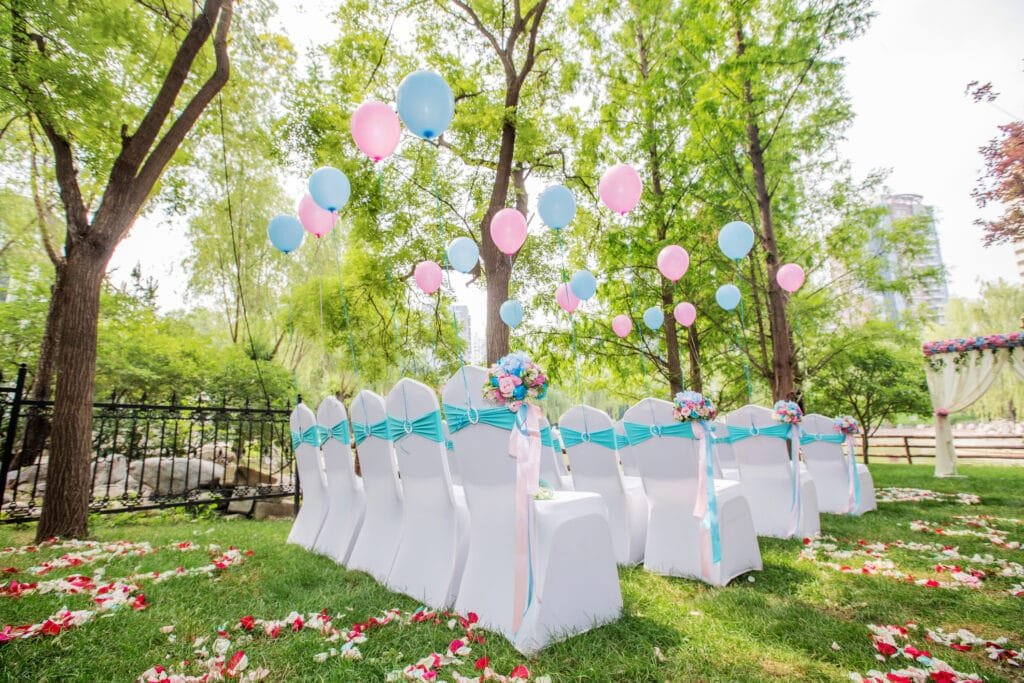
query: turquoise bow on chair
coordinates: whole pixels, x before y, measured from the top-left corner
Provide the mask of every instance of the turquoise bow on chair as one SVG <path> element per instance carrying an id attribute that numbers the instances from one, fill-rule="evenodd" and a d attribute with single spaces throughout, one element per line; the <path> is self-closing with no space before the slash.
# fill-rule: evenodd
<path id="1" fill-rule="evenodd" d="M 324 440 L 333 439 L 347 445 L 350 443 L 349 421 L 343 420 L 333 426 L 325 429 L 326 433 Z"/>
<path id="2" fill-rule="evenodd" d="M 292 431 L 291 433 L 293 449 L 297 449 L 300 444 L 307 444 L 318 448 L 327 440 L 327 430 L 319 425 L 313 425 L 302 432 Z"/>
<path id="3" fill-rule="evenodd" d="M 766 427 L 757 427 L 745 428 L 728 425 L 728 435 L 729 443 L 733 443 L 737 441 L 756 436 L 763 436 L 784 439 L 789 438 L 791 430 L 793 426 L 787 423 L 780 423 Z"/>
<path id="4" fill-rule="evenodd" d="M 516 422 L 516 413 L 505 408 L 500 407 L 490 408 L 464 408 L 444 403 L 444 409 L 450 433 L 455 433 L 473 424 L 485 424 L 508 431 L 512 430 Z"/>
<path id="5" fill-rule="evenodd" d="M 656 436 L 684 438 L 692 439 L 696 438 L 692 428 L 692 424 L 688 422 L 675 422 L 668 424 L 647 425 L 638 423 L 624 422 L 625 432 L 630 444 L 637 445 Z"/>
<path id="6" fill-rule="evenodd" d="M 800 442 L 802 445 L 814 442 L 822 442 L 840 444 L 845 443 L 845 435 L 837 433 L 827 434 L 823 434 L 802 432 L 800 438 Z"/>
<path id="7" fill-rule="evenodd" d="M 390 440 L 390 434 L 388 428 L 388 422 L 386 419 L 375 423 L 370 424 L 353 421 L 351 424 L 355 440 L 357 446 L 363 442 L 368 437 L 373 436 L 385 440 Z"/>
<path id="8" fill-rule="evenodd" d="M 593 443 L 613 451 L 617 448 L 619 441 L 618 437 L 613 428 L 609 428 L 592 432 L 582 432 L 572 429 L 564 427 L 560 427 L 560 431 L 563 443 L 566 448 L 570 448 L 583 443 Z"/>
<path id="9" fill-rule="evenodd" d="M 428 439 L 434 442 L 443 444 L 445 441 L 442 427 L 440 411 L 432 411 L 413 420 L 405 419 L 404 420 L 388 416 L 387 425 L 392 441 L 398 441 L 407 436 L 414 434 Z"/>

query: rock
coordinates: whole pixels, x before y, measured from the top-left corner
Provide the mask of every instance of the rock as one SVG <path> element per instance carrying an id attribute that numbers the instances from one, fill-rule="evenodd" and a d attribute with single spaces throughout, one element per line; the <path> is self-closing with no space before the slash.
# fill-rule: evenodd
<path id="1" fill-rule="evenodd" d="M 43 461 L 38 465 L 30 465 L 17 469 L 8 472 L 5 484 L 5 489 L 13 489 L 17 481 L 18 493 L 23 493 L 30 494 L 32 490 L 33 484 L 38 474 L 38 482 L 36 486 L 37 493 L 45 491 L 46 486 L 47 462 Z"/>
<path id="2" fill-rule="evenodd" d="M 138 480 L 127 474 L 124 480 L 116 483 L 112 482 L 108 490 L 106 483 L 97 483 L 92 487 L 92 500 L 101 500 L 105 498 L 115 499 L 119 500 L 126 496 L 130 498 L 138 498 L 140 487 Z"/>
<path id="3" fill-rule="evenodd" d="M 233 489 L 232 498 L 242 497 L 251 497 L 247 500 L 233 500 L 229 503 L 227 508 L 229 513 L 237 513 L 243 515 L 249 515 L 253 513 L 255 500 L 251 498 L 256 492 L 255 489 L 243 486 Z"/>
<path id="4" fill-rule="evenodd" d="M 236 455 L 229 444 L 224 442 L 217 442 L 204 444 L 199 450 L 198 457 L 202 459 L 224 465 L 236 461 Z"/>
<path id="5" fill-rule="evenodd" d="M 224 482 L 225 467 L 210 461 L 186 458 L 167 458 L 151 457 L 140 460 L 132 461 L 129 466 L 129 474 L 158 495 L 177 495 L 193 489 L 209 488 L 215 484 Z"/>
<path id="6" fill-rule="evenodd" d="M 108 457 L 100 458 L 93 461 L 92 474 L 93 489 L 106 489 L 109 481 L 111 493 L 121 494 L 125 489 L 125 481 L 128 476 L 128 459 L 124 456 L 115 454 Z M 138 482 L 136 477 L 134 488 L 130 485 L 127 490 L 137 490 Z"/>
<path id="7" fill-rule="evenodd" d="M 253 514 L 254 518 L 258 520 L 289 518 L 294 517 L 294 512 L 293 499 L 289 497 L 280 499 L 264 500 L 257 501 L 255 507 Z"/>

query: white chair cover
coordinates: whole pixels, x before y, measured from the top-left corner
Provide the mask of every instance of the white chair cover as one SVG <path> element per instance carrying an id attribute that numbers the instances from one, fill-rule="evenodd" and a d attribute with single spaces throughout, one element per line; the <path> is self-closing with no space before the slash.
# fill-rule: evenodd
<path id="1" fill-rule="evenodd" d="M 638 467 L 636 454 L 626 438 L 622 418 L 614 423 L 616 432 L 621 436 L 621 442 L 618 449 L 621 464 L 624 475 L 634 477 L 642 476 Z"/>
<path id="2" fill-rule="evenodd" d="M 741 477 L 738 463 L 731 443 L 723 441 L 715 442 L 715 448 L 717 459 L 717 464 L 723 478 L 739 481 Z M 723 437 L 728 435 L 727 424 L 721 420 L 717 420 L 711 423 L 717 437 Z"/>
<path id="3" fill-rule="evenodd" d="M 831 513 L 850 513 L 850 485 L 848 453 L 845 444 L 821 441 L 810 441 L 802 445 L 802 457 L 815 482 L 819 511 Z M 858 475 L 860 502 L 851 513 L 857 515 L 877 509 L 872 476 L 866 466 L 858 463 L 856 469 Z M 807 414 L 800 425 L 804 433 L 835 435 L 833 419 L 819 414 Z"/>
<path id="4" fill-rule="evenodd" d="M 554 432 L 549 421 L 545 416 L 540 419 L 540 426 L 542 430 L 547 429 L 552 439 L 547 443 L 542 444 L 540 474 L 541 478 L 548 482 L 553 489 L 571 491 L 574 487 L 573 482 L 566 469 L 560 439 Z"/>
<path id="5" fill-rule="evenodd" d="M 694 514 L 699 482 L 700 442 L 695 439 L 658 435 L 656 428 L 653 435 L 642 441 L 635 439 L 633 446 L 650 508 L 650 514 L 643 568 L 654 573 L 699 579 L 714 585 L 724 585 L 745 572 L 762 569 L 762 562 L 751 512 L 739 482 L 714 479 L 720 531 L 721 560 L 718 564 L 708 563 L 710 571 L 705 577 L 702 564 L 701 548 L 707 532 L 701 527 L 701 519 Z M 674 425 L 673 403 L 647 397 L 625 412 L 623 422 L 650 427 L 654 425 Z"/>
<path id="6" fill-rule="evenodd" d="M 606 507 L 601 497 L 592 493 L 556 492 L 551 500 L 532 501 L 531 555 L 533 572 L 533 600 L 529 603 L 518 631 L 513 630 L 514 605 L 516 460 L 509 456 L 509 431 L 479 421 L 454 432 L 455 452 L 464 478 L 465 496 L 470 509 L 471 529 L 469 552 L 455 607 L 457 613 L 477 612 L 483 625 L 506 636 L 519 651 L 529 655 L 551 643 L 618 618 L 622 603 Z M 467 366 L 455 374 L 443 390 L 445 405 L 478 410 L 495 407 L 484 400 L 480 389 L 488 377 L 486 369 Z"/>
<path id="7" fill-rule="evenodd" d="M 732 444 L 740 470 L 744 493 L 753 513 L 755 526 L 758 536 L 789 537 L 792 503 L 792 471 L 787 440 L 763 435 L 744 438 Z M 800 479 L 800 514 L 794 535 L 808 537 L 820 532 L 820 524 L 815 487 L 812 475 L 796 463 Z M 763 407 L 748 405 L 725 416 L 728 425 L 745 429 L 777 426 L 772 410 Z"/>
<path id="8" fill-rule="evenodd" d="M 442 429 L 445 441 L 448 459 L 449 470 L 453 485 L 457 486 L 461 485 L 461 475 L 458 469 L 458 463 L 454 456 L 454 452 L 452 448 L 453 444 L 447 422 L 446 420 L 442 420 Z"/>
<path id="9" fill-rule="evenodd" d="M 355 397 L 350 405 L 350 413 L 366 499 L 366 514 L 347 564 L 349 569 L 365 571 L 382 584 L 387 580 L 401 539 L 403 498 L 394 451 L 386 430 L 378 427 L 362 438 L 371 425 L 386 425 L 386 412 L 383 398 L 372 391 L 364 390 Z"/>
<path id="10" fill-rule="evenodd" d="M 453 487 L 449 470 L 447 450 L 444 443 L 437 397 L 428 386 L 405 377 L 388 394 L 386 406 L 402 483 L 404 499 L 401 541 L 386 585 L 393 590 L 404 593 L 428 606 L 442 609 L 453 606 L 464 565 L 468 543 L 469 517 L 462 489 Z M 436 414 L 436 426 L 432 418 L 425 418 L 437 433 L 427 436 L 412 428 L 417 419 Z"/>
<path id="11" fill-rule="evenodd" d="M 303 439 L 294 449 L 302 496 L 302 502 L 287 541 L 312 550 L 323 523 L 327 509 L 326 496 L 326 483 L 321 461 L 319 444 L 320 440 L 316 419 L 312 411 L 304 404 L 300 402 L 292 412 L 290 418 L 290 428 L 294 444 L 296 435 Z"/>
<path id="12" fill-rule="evenodd" d="M 617 562 L 623 565 L 636 565 L 642 561 L 647 529 L 648 509 L 640 477 L 624 477 L 620 468 L 618 454 L 616 449 L 613 423 L 607 414 L 590 406 L 580 405 L 572 408 L 560 418 L 559 427 L 569 458 L 575 490 L 600 493 L 607 504 Z M 586 434 L 585 441 L 573 444 L 568 435 L 571 432 Z M 597 441 L 602 441 L 607 445 L 600 445 Z"/>
<path id="13" fill-rule="evenodd" d="M 350 446 L 351 435 L 347 412 L 342 403 L 332 395 L 322 401 L 317 412 L 317 423 L 326 430 L 326 440 L 321 448 L 327 483 L 327 510 L 324 522 L 314 546 L 315 551 L 330 556 L 342 565 L 346 565 L 363 519 L 366 503 L 362 480 L 355 474 L 353 457 Z"/>

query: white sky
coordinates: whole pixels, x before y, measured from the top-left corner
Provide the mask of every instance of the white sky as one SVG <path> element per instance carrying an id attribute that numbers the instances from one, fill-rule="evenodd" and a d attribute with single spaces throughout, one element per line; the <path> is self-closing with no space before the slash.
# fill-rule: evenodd
<path id="1" fill-rule="evenodd" d="M 983 166 L 977 149 L 996 135 L 997 126 L 1024 112 L 1024 0 L 878 0 L 874 6 L 878 14 L 867 33 L 842 51 L 848 61 L 846 83 L 856 117 L 842 150 L 859 178 L 878 168 L 890 169 L 889 186 L 894 193 L 919 193 L 936 211 L 943 258 L 950 273 L 950 295 L 972 297 L 978 292 L 977 282 L 999 277 L 1019 283 L 1011 247 L 982 248 L 981 229 L 972 223 L 980 214 L 970 194 Z M 182 307 L 186 291 L 186 274 L 181 264 L 186 252 L 184 229 L 154 220 L 140 220 L 116 253 L 111 264 L 115 281 L 125 280 L 133 264 L 141 261 L 144 273 L 160 281 L 159 301 L 162 308 Z M 333 39 L 335 28 L 329 19 L 332 0 L 281 1 L 280 23 L 301 51 Z M 971 80 L 992 81 L 1000 96 L 995 105 L 973 103 L 964 93 L 965 85 Z M 483 296 L 470 296 L 475 319 Z"/>

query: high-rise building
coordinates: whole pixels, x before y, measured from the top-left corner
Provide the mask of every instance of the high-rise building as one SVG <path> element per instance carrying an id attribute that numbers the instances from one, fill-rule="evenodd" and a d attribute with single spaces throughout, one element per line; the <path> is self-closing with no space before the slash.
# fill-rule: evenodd
<path id="1" fill-rule="evenodd" d="M 899 270 L 909 265 L 912 269 L 923 269 L 928 268 L 942 270 L 943 264 L 936 225 L 931 208 L 923 204 L 921 195 L 911 194 L 896 194 L 885 197 L 883 201 L 888 213 L 882 219 L 882 229 L 891 227 L 892 221 L 922 216 L 927 220 L 926 238 L 929 246 L 912 264 L 900 265 L 896 253 L 886 253 L 880 246 L 878 256 L 887 260 L 882 275 L 889 280 L 897 279 Z M 898 292 L 886 292 L 881 299 L 886 318 L 898 321 L 907 309 L 922 309 L 934 322 L 942 322 L 949 297 L 945 275 L 943 272 L 939 277 L 905 295 Z"/>

